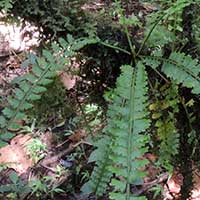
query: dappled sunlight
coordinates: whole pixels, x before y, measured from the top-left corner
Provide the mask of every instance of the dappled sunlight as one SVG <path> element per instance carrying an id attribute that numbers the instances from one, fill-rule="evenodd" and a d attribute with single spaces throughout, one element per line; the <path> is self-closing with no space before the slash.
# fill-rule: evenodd
<path id="1" fill-rule="evenodd" d="M 37 27 L 30 24 L 31 23 L 25 22 L 25 25 L 19 24 L 19 25 L 15 23 L 13 24 L 6 24 L 5 22 L 1 22 L 0 25 L 0 39 L 1 45 L 4 44 L 4 51 L 14 50 L 15 51 L 22 51 L 31 50 L 31 49 L 34 45 L 35 47 L 39 46 L 40 40 L 39 35 L 40 37 L 40 34 Z M 5 48 L 5 45 L 7 45 L 7 48 Z M 3 50 L 2 48 L 1 51 Z"/>

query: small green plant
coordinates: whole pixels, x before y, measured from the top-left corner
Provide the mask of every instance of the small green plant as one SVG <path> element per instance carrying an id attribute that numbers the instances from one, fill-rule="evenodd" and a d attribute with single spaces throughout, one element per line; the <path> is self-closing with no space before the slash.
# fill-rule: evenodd
<path id="1" fill-rule="evenodd" d="M 9 178 L 11 182 L 10 184 L 2 185 L 0 187 L 0 193 L 6 194 L 6 197 L 10 199 L 22 199 L 30 192 L 30 188 L 21 180 L 15 172 L 12 172 L 9 176 Z"/>
<path id="2" fill-rule="evenodd" d="M 160 195 L 158 194 L 162 193 L 163 189 L 160 185 L 156 185 L 154 186 L 149 190 L 152 191 L 154 193 L 153 198 L 154 199 L 155 199 Z"/>
<path id="3" fill-rule="evenodd" d="M 6 169 L 8 166 L 7 164 L 0 164 L 0 172 Z"/>
<path id="4" fill-rule="evenodd" d="M 101 122 L 102 112 L 101 108 L 97 105 L 93 104 L 87 104 L 84 109 L 85 116 L 88 123 L 87 124 L 89 129 L 91 129 L 91 127 L 95 127 L 97 125 Z"/>
<path id="5" fill-rule="evenodd" d="M 13 3 L 15 3 L 11 0 L 1 0 L 0 3 L 0 8 L 1 8 L 6 12 L 10 11 L 13 7 Z"/>
<path id="6" fill-rule="evenodd" d="M 31 194 L 28 196 L 33 196 L 35 195 L 38 200 L 42 198 L 40 197 L 46 197 L 51 196 L 49 197 L 54 198 L 54 194 L 64 192 L 64 191 L 56 186 L 57 185 L 52 184 L 53 182 L 53 177 L 49 176 L 44 176 L 43 178 L 30 181 L 29 184 L 30 189 L 31 187 Z"/>
<path id="7" fill-rule="evenodd" d="M 26 145 L 27 148 L 30 154 L 30 156 L 34 163 L 36 163 L 43 158 L 44 158 L 46 151 L 46 145 L 43 143 L 42 142 L 39 138 L 36 138 L 32 139 L 32 141 Z"/>

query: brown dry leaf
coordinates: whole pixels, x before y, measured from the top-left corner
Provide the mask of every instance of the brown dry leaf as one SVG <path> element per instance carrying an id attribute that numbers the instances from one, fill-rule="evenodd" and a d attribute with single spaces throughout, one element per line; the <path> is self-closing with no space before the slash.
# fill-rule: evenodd
<path id="1" fill-rule="evenodd" d="M 173 200 L 175 196 L 177 198 L 179 196 L 181 188 L 181 186 L 183 182 L 183 177 L 178 170 L 175 170 L 173 173 L 172 177 L 168 180 L 166 185 L 164 187 L 164 196 L 169 200 Z M 173 195 L 173 196 L 171 195 L 172 193 Z"/>
<path id="2" fill-rule="evenodd" d="M 25 148 L 26 144 L 30 143 L 32 139 L 30 135 L 24 135 L 20 134 L 12 139 L 10 145 L 7 145 L 7 146 L 0 149 L 0 163 L 2 164 L 6 164 L 11 168 L 15 169 L 16 172 L 20 175 L 24 173 L 25 173 L 28 168 L 33 166 L 33 161 L 29 158 L 27 149 Z"/>
<path id="3" fill-rule="evenodd" d="M 151 12 L 152 11 L 156 11 L 158 8 L 154 5 L 151 3 L 144 3 L 143 6 L 147 11 Z"/>
<path id="4" fill-rule="evenodd" d="M 21 62 L 17 56 L 10 56 L 6 64 L 7 67 L 14 68 L 20 68 L 21 64 Z"/>
<path id="5" fill-rule="evenodd" d="M 73 142 L 78 142 L 85 138 L 86 136 L 87 138 L 88 133 L 84 130 L 79 130 L 75 131 L 76 132 L 72 135 L 68 137 L 70 138 L 67 138 Z"/>
<path id="6" fill-rule="evenodd" d="M 71 89 L 75 86 L 76 82 L 76 76 L 70 75 L 69 74 L 65 72 L 61 72 L 60 75 L 61 80 L 63 83 L 66 89 L 70 90 Z"/>

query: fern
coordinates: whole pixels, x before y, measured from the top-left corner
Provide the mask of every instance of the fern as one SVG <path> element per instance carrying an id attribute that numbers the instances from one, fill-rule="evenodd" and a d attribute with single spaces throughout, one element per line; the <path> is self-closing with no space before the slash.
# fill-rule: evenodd
<path id="1" fill-rule="evenodd" d="M 115 178 L 112 179 L 111 183 L 114 187 L 115 191 L 110 193 L 110 199 L 135 199 L 131 193 L 131 184 L 136 184 L 141 183 L 142 177 L 146 174 L 140 170 L 145 166 L 147 162 L 146 160 L 141 158 L 147 150 L 145 146 L 148 140 L 148 136 L 140 134 L 146 130 L 149 126 L 150 122 L 147 118 L 148 112 L 146 109 L 147 103 L 147 78 L 144 66 L 140 61 L 135 70 L 129 65 L 122 66 L 121 70 L 123 71 L 117 81 L 117 86 L 114 92 L 113 104 L 109 106 L 108 113 L 108 124 L 105 130 L 106 134 L 109 136 L 107 145 L 102 148 L 102 143 L 97 150 L 99 153 L 95 152 L 96 155 L 101 154 L 96 162 L 97 167 L 95 167 L 90 180 L 83 188 L 84 191 L 92 191 L 98 196 L 103 194 L 112 174 L 115 174 Z M 119 181 L 118 177 L 119 177 L 123 180 Z M 137 198 L 141 200 L 145 198 Z"/>
<path id="2" fill-rule="evenodd" d="M 108 124 L 105 130 L 109 141 L 103 150 L 101 145 L 94 153 L 101 152 L 100 160 L 96 159 L 96 164 L 95 169 L 92 174 L 90 182 L 90 190 L 97 194 L 96 190 L 101 191 L 98 195 L 104 194 L 101 192 L 106 189 L 106 185 L 109 181 L 110 176 L 104 176 L 109 170 L 113 176 L 111 180 L 111 184 L 113 191 L 109 193 L 110 199 L 119 200 L 147 199 L 144 197 L 137 197 L 132 194 L 131 189 L 132 184 L 141 184 L 145 174 L 142 170 L 148 162 L 142 157 L 147 150 L 147 144 L 149 144 L 149 138 L 145 133 L 151 123 L 148 117 L 147 104 L 147 77 L 145 69 L 146 64 L 155 70 L 162 78 L 166 79 L 157 69 L 159 68 L 166 76 L 170 78 L 173 83 L 171 87 L 163 91 L 163 98 L 158 100 L 157 104 L 161 104 L 162 110 L 157 113 L 155 128 L 158 138 L 161 143 L 159 150 L 160 156 L 159 161 L 162 166 L 170 170 L 172 165 L 171 162 L 173 157 L 178 153 L 179 143 L 179 134 L 176 128 L 176 120 L 175 115 L 178 111 L 179 98 L 178 95 L 178 84 L 191 89 L 194 94 L 200 94 L 200 79 L 199 77 L 200 67 L 197 61 L 184 53 L 172 52 L 168 58 L 163 58 L 160 51 L 155 50 L 153 53 L 158 55 L 150 56 L 140 56 L 141 51 L 145 45 L 150 43 L 149 39 L 156 26 L 161 27 L 164 31 L 167 24 L 169 30 L 174 33 L 161 34 L 161 38 L 166 35 L 165 41 L 161 44 L 156 37 L 153 37 L 159 47 L 174 41 L 175 36 L 177 31 L 182 31 L 181 21 L 180 19 L 184 8 L 193 2 L 189 0 L 181 0 L 173 3 L 168 10 L 166 8 L 156 20 L 146 35 L 137 53 L 135 53 L 134 45 L 132 43 L 125 22 L 120 21 L 120 25 L 124 28 L 131 51 L 131 53 L 112 45 L 100 43 L 106 46 L 120 51 L 132 56 L 133 63 L 137 63 L 135 69 L 128 65 L 123 66 L 121 75 L 117 80 L 117 85 L 114 94 L 113 104 L 109 106 L 108 115 Z M 159 34 L 155 32 L 153 36 Z M 138 61 L 140 57 L 143 61 Z M 169 26 L 173 23 L 173 27 Z"/>
<path id="3" fill-rule="evenodd" d="M 200 79 L 199 75 L 200 71 L 200 66 L 197 61 L 197 60 L 190 58 L 192 57 L 183 53 L 176 52 L 172 52 L 169 57 L 168 59 L 162 58 L 163 57 L 151 56 L 145 56 L 144 61 L 145 63 L 155 69 L 156 68 L 158 67 L 160 63 L 163 63 L 162 66 L 161 70 L 170 78 L 177 83 L 182 85 L 188 88 L 191 88 L 193 93 L 195 94 L 199 94 L 200 92 Z M 151 63 L 150 65 L 147 63 Z"/>
<path id="4" fill-rule="evenodd" d="M 83 185 L 81 189 L 84 193 L 89 194 L 93 192 L 96 196 L 102 196 L 106 191 L 108 183 L 109 182 L 112 175 L 113 174 L 109 171 L 109 167 L 111 164 L 111 160 L 109 159 L 110 151 L 110 145 L 111 139 L 109 136 L 105 136 L 104 138 L 99 140 L 96 145 L 97 149 L 90 154 L 89 162 L 94 162 L 95 160 L 96 165 L 92 173 L 89 181 Z"/>
<path id="5" fill-rule="evenodd" d="M 18 83 L 19 87 L 15 89 L 15 93 L 14 97 L 10 97 L 8 100 L 9 106 L 3 110 L 3 114 L 0 118 L 0 126 L 1 130 L 0 139 L 4 141 L 4 140 L 8 140 L 14 135 L 11 133 L 13 130 L 17 130 L 22 126 L 16 121 L 23 119 L 25 120 L 27 118 L 26 114 L 26 110 L 27 110 L 33 107 L 33 101 L 40 99 L 42 93 L 46 91 L 46 87 L 45 86 L 51 82 L 53 77 L 56 75 L 56 70 L 59 70 L 64 67 L 64 60 L 56 60 L 53 56 L 49 51 L 45 50 L 43 53 L 43 58 L 37 58 L 36 64 L 32 66 L 32 73 L 24 75 Z M 4 144 L 1 140 L 0 146 Z"/>
<path id="6" fill-rule="evenodd" d="M 176 155 L 178 154 L 179 140 L 179 135 L 176 129 L 174 121 L 175 121 L 175 119 L 173 113 L 170 113 L 168 117 L 169 118 L 162 121 L 160 120 L 156 122 L 157 131 L 158 135 L 161 141 L 160 145 L 159 154 L 160 152 L 159 162 L 161 166 L 165 168 L 172 173 L 173 171 L 172 162 L 172 158 Z"/>
<path id="7" fill-rule="evenodd" d="M 34 62 L 30 63 L 33 64 L 32 69 L 32 73 L 27 74 L 21 78 L 18 82 L 18 87 L 15 91 L 15 95 L 8 99 L 9 106 L 5 108 L 2 112 L 2 116 L 0 116 L 0 146 L 6 145 L 6 142 L 14 136 L 12 132 L 21 128 L 21 124 L 17 122 L 22 119 L 24 120 L 27 118 L 26 111 L 33 107 L 33 102 L 41 98 L 41 94 L 46 91 L 46 86 L 53 81 L 53 77 L 57 75 L 56 71 L 63 69 L 69 62 L 69 58 L 75 55 L 77 50 L 88 44 L 92 44 L 97 41 L 93 39 L 83 39 L 75 40 L 69 35 L 66 42 L 64 39 L 60 39 L 60 44 L 52 44 L 53 53 L 49 50 L 44 50 L 41 58 L 37 58 Z"/>
<path id="8" fill-rule="evenodd" d="M 156 136 L 158 139 L 160 144 L 159 147 L 159 164 L 163 167 L 167 169 L 168 171 L 172 172 L 173 167 L 172 166 L 172 158 L 178 153 L 179 143 L 179 134 L 175 126 L 176 124 L 176 120 L 175 115 L 179 110 L 178 106 L 179 102 L 178 91 L 178 86 L 174 84 L 166 84 L 160 88 L 159 99 L 157 97 L 154 101 L 150 106 L 150 110 L 152 111 L 152 118 L 157 121 L 155 123 L 156 132 Z"/>
<path id="9" fill-rule="evenodd" d="M 111 172 L 115 174 L 115 178 L 112 179 L 111 183 L 114 187 L 114 192 L 110 192 L 110 199 L 124 199 L 128 200 L 133 199 L 146 199 L 142 197 L 140 198 L 135 198 L 131 193 L 131 184 L 140 184 L 145 173 L 140 170 L 147 164 L 146 160 L 141 158 L 147 150 L 145 146 L 149 139 L 147 135 L 141 133 L 145 131 L 149 127 L 150 123 L 149 119 L 147 119 L 148 113 L 147 108 L 147 78 L 144 66 L 141 62 L 138 62 L 135 70 L 130 66 L 125 66 L 122 68 L 123 72 L 123 76 L 119 79 L 117 87 L 119 92 L 118 95 L 118 99 L 124 99 L 123 107 L 115 104 L 113 104 L 113 108 L 116 116 L 121 116 L 121 120 L 112 119 L 110 122 L 114 128 L 110 130 L 114 139 L 112 147 L 112 151 L 111 158 L 114 164 L 111 168 Z"/>
<path id="10" fill-rule="evenodd" d="M 124 104 L 128 95 L 127 93 L 126 86 L 130 85 L 130 81 L 132 76 L 131 72 L 127 70 L 129 66 L 124 66 L 121 68 L 122 72 L 120 76 L 117 81 L 117 86 L 115 90 L 113 92 L 113 104 L 110 105 L 107 112 L 108 122 L 108 124 L 104 131 L 106 135 L 105 139 L 99 141 L 97 147 L 97 149 L 92 153 L 90 157 L 94 157 L 94 155 L 98 155 L 96 160 L 92 160 L 95 161 L 97 166 L 95 167 L 93 171 L 89 182 L 85 184 L 82 188 L 82 191 L 89 193 L 94 192 L 96 196 L 100 196 L 104 193 L 108 183 L 110 180 L 112 174 L 109 169 L 113 162 L 110 158 L 111 150 L 112 152 L 111 146 L 115 138 L 116 137 L 112 135 L 119 127 L 116 126 L 116 123 L 120 123 L 125 114 L 123 114 Z M 123 124 L 126 125 L 126 122 Z M 103 146 L 102 144 L 103 141 Z"/>

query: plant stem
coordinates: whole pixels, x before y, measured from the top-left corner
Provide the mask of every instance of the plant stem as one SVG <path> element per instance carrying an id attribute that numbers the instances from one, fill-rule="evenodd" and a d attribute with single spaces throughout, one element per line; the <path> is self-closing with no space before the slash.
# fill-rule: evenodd
<path id="1" fill-rule="evenodd" d="M 128 51 L 117 46 L 112 45 L 105 42 L 99 41 L 99 43 L 107 47 L 109 47 L 116 50 L 120 51 L 129 55 L 130 55 L 132 54 Z"/>
<path id="2" fill-rule="evenodd" d="M 134 62 L 135 64 L 136 52 L 135 54 L 135 49 L 131 41 L 128 29 L 127 25 L 125 25 L 124 28 L 128 41 L 131 51 L 131 53 L 133 57 Z"/>
<path id="3" fill-rule="evenodd" d="M 153 68 L 152 69 L 163 79 L 166 83 L 170 83 L 157 69 Z"/>
<path id="4" fill-rule="evenodd" d="M 144 39 L 141 46 L 140 47 L 137 53 L 136 52 L 136 56 L 138 56 L 145 45 L 147 41 L 151 35 L 153 31 L 159 23 L 164 17 L 166 14 L 166 13 L 162 15 L 154 24 L 147 35 Z"/>

